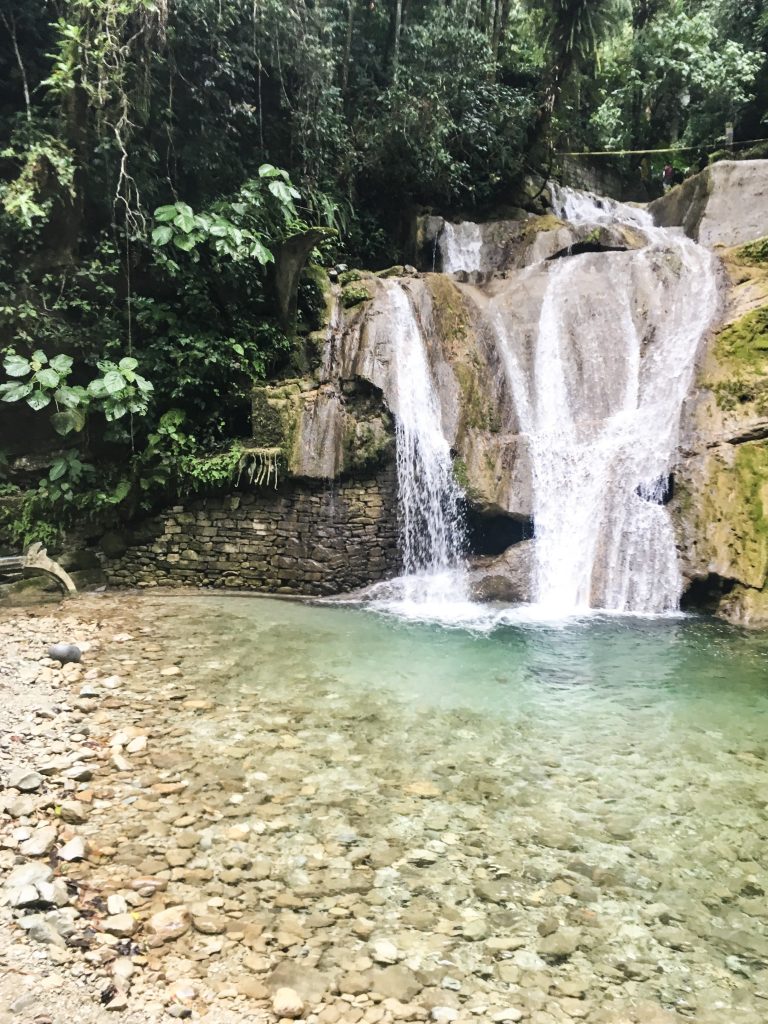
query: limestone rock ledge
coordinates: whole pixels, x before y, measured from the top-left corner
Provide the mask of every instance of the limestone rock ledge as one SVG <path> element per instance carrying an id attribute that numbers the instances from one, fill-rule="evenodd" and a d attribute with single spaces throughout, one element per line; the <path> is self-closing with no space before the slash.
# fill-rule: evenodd
<path id="1" fill-rule="evenodd" d="M 752 238 L 747 244 L 717 248 L 723 267 L 723 317 L 701 357 L 696 391 L 690 404 L 682 455 L 675 473 L 675 497 L 673 503 L 683 569 L 688 581 L 687 602 L 742 625 L 768 627 L 768 241 Z M 700 240 L 743 238 L 751 232 L 768 229 L 768 161 L 756 161 L 744 166 L 717 165 L 665 198 L 667 212 L 676 204 L 677 216 L 686 215 L 686 230 L 694 234 L 692 197 L 701 200 L 696 215 Z M 731 210 L 735 222 L 726 222 Z"/>

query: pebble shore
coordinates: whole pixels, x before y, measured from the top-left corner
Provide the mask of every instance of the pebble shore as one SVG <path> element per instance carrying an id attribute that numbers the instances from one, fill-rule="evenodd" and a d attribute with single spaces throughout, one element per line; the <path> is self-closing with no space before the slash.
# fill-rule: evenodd
<path id="1" fill-rule="evenodd" d="M 613 859 L 598 862 L 567 826 L 521 798 L 515 806 L 504 789 L 505 764 L 479 748 L 471 720 L 455 718 L 456 750 L 441 748 L 426 722 L 410 723 L 414 759 L 398 764 L 390 744 L 398 717 L 363 694 L 355 704 L 305 676 L 232 690 L 213 683 L 243 675 L 244 653 L 232 654 L 214 619 L 208 636 L 193 598 L 105 594 L 84 596 L 54 607 L 0 612 L 0 779 L 0 1024 L 87 1024 L 117 1020 L 135 1024 L 181 1018 L 213 1024 L 435 1022 L 439 1024 L 567 1024 L 573 1020 L 596 1024 L 760 1024 L 768 1010 L 768 937 L 744 933 L 738 956 L 714 958 L 701 933 L 714 923 L 700 899 L 679 894 L 692 905 L 691 917 L 657 893 L 660 882 L 641 873 L 628 846 L 637 823 L 617 814 L 607 821 Z M 739 913 L 762 913 L 766 885 L 758 847 L 745 834 L 736 895 Z M 75 643 L 82 651 L 82 661 L 63 665 L 45 655 L 54 642 Z M 534 765 L 525 785 L 537 783 Z"/>

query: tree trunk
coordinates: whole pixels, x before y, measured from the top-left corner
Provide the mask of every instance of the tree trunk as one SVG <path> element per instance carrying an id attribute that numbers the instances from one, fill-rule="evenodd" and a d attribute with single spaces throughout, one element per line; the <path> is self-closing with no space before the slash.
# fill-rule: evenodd
<path id="1" fill-rule="evenodd" d="M 393 82 L 396 82 L 398 73 L 399 61 L 400 37 L 402 18 L 402 12 L 403 0 L 395 0 L 394 19 L 393 46 L 392 71 L 392 76 Z"/>
<path id="2" fill-rule="evenodd" d="M 345 45 L 341 77 L 341 83 L 342 93 L 346 94 L 348 88 L 350 64 L 351 64 L 351 52 L 353 37 L 355 8 L 356 6 L 356 0 L 348 0 L 348 16 Z"/>

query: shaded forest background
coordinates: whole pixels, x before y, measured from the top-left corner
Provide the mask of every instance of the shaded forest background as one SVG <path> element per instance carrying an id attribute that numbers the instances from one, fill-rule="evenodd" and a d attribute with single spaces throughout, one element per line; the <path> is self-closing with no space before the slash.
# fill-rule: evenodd
<path id="1" fill-rule="evenodd" d="M 285 242 L 316 228 L 313 265 L 349 264 L 379 268 L 400 261 L 407 224 L 419 208 L 470 213 L 524 204 L 564 150 L 678 148 L 672 159 L 681 168 L 721 146 L 725 121 L 734 122 L 737 141 L 768 136 L 768 5 L 762 0 L 0 0 L 0 352 L 4 358 L 0 493 L 15 499 L 0 518 L 12 543 L 39 536 L 47 525 L 136 513 L 173 494 L 229 479 L 243 454 L 233 440 L 248 433 L 248 395 L 254 381 L 290 369 L 295 338 L 275 309 L 274 265 Z M 299 289 L 299 319 L 304 330 L 316 326 L 324 299 L 311 266 Z M 610 158 L 618 175 L 637 177 L 641 156 Z M 667 156 L 641 167 L 653 185 Z M 49 453 L 41 460 L 19 458 L 32 448 Z"/>

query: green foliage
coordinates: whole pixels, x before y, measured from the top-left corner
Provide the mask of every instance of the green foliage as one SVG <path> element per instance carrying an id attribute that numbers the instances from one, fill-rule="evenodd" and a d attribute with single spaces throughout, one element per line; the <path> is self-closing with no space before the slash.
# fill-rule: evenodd
<path id="1" fill-rule="evenodd" d="M 269 164 L 263 164 L 259 169 L 259 178 L 246 181 L 233 199 L 216 201 L 207 213 L 195 214 L 189 205 L 179 202 L 157 208 L 153 214 L 157 224 L 152 233 L 152 241 L 158 248 L 171 244 L 184 253 L 190 253 L 198 259 L 197 246 L 207 244 L 217 256 L 237 262 L 253 259 L 263 266 L 274 261 L 274 256 L 268 245 L 270 241 L 305 226 L 296 213 L 295 201 L 302 196 L 292 185 L 288 173 Z"/>
<path id="2" fill-rule="evenodd" d="M 741 131 L 759 135 L 768 97 L 768 16 L 759 0 L 493 0 L 410 0 L 409 4 L 298 0 L 60 0 L 55 4 L 3 0 L 8 44 L 0 49 L 0 349 L 6 357 L 0 413 L 40 410 L 55 432 L 79 443 L 26 503 L 27 526 L 49 515 L 79 518 L 134 511 L 188 486 L 215 486 L 230 474 L 239 438 L 248 435 L 252 385 L 291 364 L 290 343 L 279 327 L 273 275 L 280 246 L 290 234 L 320 224 L 340 233 L 321 242 L 312 257 L 326 266 L 340 260 L 380 269 L 405 260 L 404 245 L 415 206 L 464 209 L 512 202 L 521 179 L 552 148 L 684 145 L 713 147 L 727 118 Z M 301 279 L 299 305 L 303 329 L 318 329 L 326 312 L 322 281 L 310 272 Z M 348 278 L 343 303 L 353 305 L 369 298 L 368 288 Z M 764 260 L 757 248 L 744 259 Z"/>
<path id="3" fill-rule="evenodd" d="M 75 196 L 75 163 L 71 152 L 64 141 L 24 124 L 13 133 L 11 144 L 0 151 L 0 159 L 10 161 L 16 169 L 16 174 L 7 181 L 0 181 L 0 205 L 5 214 L 25 229 L 32 229 L 36 223 L 47 220 L 57 196 L 66 195 L 72 200 Z"/>
<path id="4" fill-rule="evenodd" d="M 740 262 L 746 263 L 752 265 L 761 265 L 768 262 L 768 236 L 742 246 L 738 251 L 737 255 Z"/>
<path id="5" fill-rule="evenodd" d="M 719 408 L 725 411 L 733 411 L 743 404 L 756 403 L 756 410 L 759 415 L 766 415 L 768 411 L 768 379 L 760 378 L 754 380 L 739 376 L 732 379 L 715 383 L 710 386 Z"/>
<path id="6" fill-rule="evenodd" d="M 49 359 L 42 350 L 36 350 L 28 359 L 11 350 L 6 354 L 3 364 L 6 374 L 13 379 L 0 385 L 0 399 L 5 402 L 24 401 L 33 411 L 39 411 L 53 404 L 56 410 L 51 417 L 51 423 L 57 433 L 63 436 L 84 429 L 88 410 L 101 410 L 108 422 L 119 419 L 129 413 L 143 415 L 147 412 L 153 385 L 137 372 L 138 360 L 125 356 L 116 363 L 106 360 L 99 361 L 98 368 L 103 375 L 91 380 L 86 387 L 66 383 L 73 370 L 73 357 L 61 353 Z"/>
<path id="7" fill-rule="evenodd" d="M 371 293 L 366 285 L 361 285 L 356 287 L 348 286 L 342 290 L 342 305 L 346 308 L 351 308 L 363 302 L 370 300 L 372 297 Z"/>
<path id="8" fill-rule="evenodd" d="M 768 359 L 768 305 L 752 311 L 722 331 L 718 336 L 716 344 L 716 351 L 721 358 L 730 362 L 737 362 L 761 368 Z"/>

